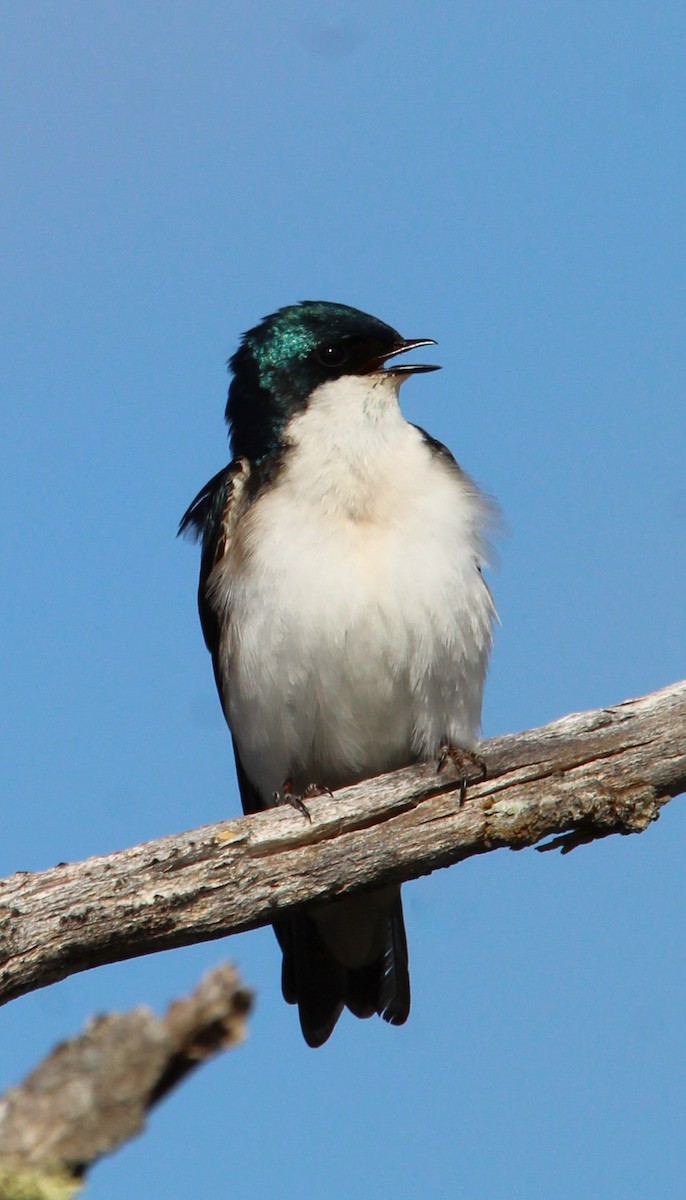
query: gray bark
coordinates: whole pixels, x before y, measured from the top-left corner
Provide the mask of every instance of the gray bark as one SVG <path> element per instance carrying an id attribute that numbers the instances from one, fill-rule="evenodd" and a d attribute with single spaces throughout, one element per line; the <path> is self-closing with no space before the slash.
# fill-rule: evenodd
<path id="1" fill-rule="evenodd" d="M 79 1190 L 84 1173 L 94 1162 L 143 1130 L 147 1111 L 202 1062 L 243 1039 L 251 998 L 232 967 L 224 964 L 208 974 L 189 997 L 175 1001 L 161 1019 L 146 1008 L 95 1018 L 80 1035 L 57 1046 L 20 1085 L 7 1092 L 0 1100 L 0 1200 L 64 1200 Z"/>

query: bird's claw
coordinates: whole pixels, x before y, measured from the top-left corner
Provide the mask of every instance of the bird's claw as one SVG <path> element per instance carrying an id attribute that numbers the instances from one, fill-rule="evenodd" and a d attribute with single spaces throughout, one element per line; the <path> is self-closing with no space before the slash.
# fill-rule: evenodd
<path id="1" fill-rule="evenodd" d="M 481 782 L 487 775 L 487 765 L 484 759 L 474 751 L 456 746 L 451 743 L 447 743 L 440 747 L 437 768 L 437 773 L 441 774 L 450 761 L 459 773 L 460 793 L 460 806 L 464 803 L 468 782 Z"/>
<path id="2" fill-rule="evenodd" d="M 282 785 L 282 789 L 273 793 L 274 806 L 281 806 L 288 805 L 296 809 L 311 823 L 312 817 L 304 802 L 305 800 L 324 795 L 333 796 L 331 789 L 324 785 L 315 783 L 309 784 L 301 794 L 293 791 L 293 783 L 291 779 L 286 779 Z"/>

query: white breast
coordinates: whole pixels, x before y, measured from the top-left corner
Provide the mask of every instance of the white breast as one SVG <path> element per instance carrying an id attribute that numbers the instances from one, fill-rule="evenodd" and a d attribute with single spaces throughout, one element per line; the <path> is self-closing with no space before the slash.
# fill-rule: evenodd
<path id="1" fill-rule="evenodd" d="M 434 754 L 444 740 L 470 746 L 477 736 L 493 614 L 492 600 L 479 571 L 488 505 L 473 483 L 449 461 L 431 451 L 419 432 L 404 420 L 397 404 L 397 380 L 385 375 L 346 378 L 322 386 L 288 428 L 291 446 L 275 484 L 256 499 L 241 521 L 235 548 L 216 569 L 212 584 L 213 599 L 223 615 L 222 670 L 225 710 L 246 772 L 266 802 L 289 776 L 299 788 L 314 781 L 334 788 Z"/>

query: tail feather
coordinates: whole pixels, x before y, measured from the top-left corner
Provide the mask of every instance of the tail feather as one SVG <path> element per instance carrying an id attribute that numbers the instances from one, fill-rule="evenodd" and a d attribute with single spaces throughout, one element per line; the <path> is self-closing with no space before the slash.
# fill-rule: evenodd
<path id="1" fill-rule="evenodd" d="M 280 920 L 274 927 L 283 952 L 282 988 L 285 1001 L 298 1005 L 302 1031 L 308 1046 L 317 1047 L 327 1041 L 345 1005 L 356 1017 L 365 1018 L 378 1014 L 393 1025 L 400 1025 L 406 1021 L 410 1011 L 410 990 L 407 947 L 400 894 L 394 900 L 390 911 L 384 948 L 377 958 L 361 967 L 349 968 L 338 961 L 324 943 L 315 923 L 305 911 Z"/>
<path id="2" fill-rule="evenodd" d="M 410 986 L 407 942 L 400 894 L 391 909 L 389 924 L 389 932 L 383 956 L 383 975 L 379 998 L 380 1005 L 378 1010 L 383 1019 L 394 1025 L 402 1025 L 407 1021 L 410 1009 Z"/>
<path id="3" fill-rule="evenodd" d="M 280 921 L 275 928 L 283 952 L 282 991 L 287 1002 L 298 1005 L 301 1026 L 304 1038 L 309 1046 L 317 1048 L 328 1039 L 343 1009 L 346 970 L 328 951 L 315 925 L 305 913 L 296 913 L 291 917 Z"/>
<path id="4" fill-rule="evenodd" d="M 383 981 L 383 956 L 379 956 L 375 961 L 357 969 L 349 969 L 346 973 L 346 992 L 345 1003 L 354 1016 L 361 1019 L 369 1018 L 379 1012 L 379 998 Z"/>

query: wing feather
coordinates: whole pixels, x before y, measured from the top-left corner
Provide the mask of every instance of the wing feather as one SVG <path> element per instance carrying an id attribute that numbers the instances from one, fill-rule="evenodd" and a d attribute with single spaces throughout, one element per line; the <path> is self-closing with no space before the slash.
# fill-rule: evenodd
<path id="1" fill-rule="evenodd" d="M 207 647 L 212 656 L 218 688 L 221 696 L 221 689 L 218 671 L 218 657 L 220 636 L 219 619 L 209 599 L 207 586 L 210 575 L 229 550 L 242 506 L 241 502 L 250 476 L 250 468 L 246 459 L 240 458 L 233 461 L 209 481 L 189 506 L 179 525 L 179 535 L 188 536 L 201 541 L 202 549 L 198 596 L 198 603 L 202 630 Z"/>

